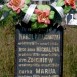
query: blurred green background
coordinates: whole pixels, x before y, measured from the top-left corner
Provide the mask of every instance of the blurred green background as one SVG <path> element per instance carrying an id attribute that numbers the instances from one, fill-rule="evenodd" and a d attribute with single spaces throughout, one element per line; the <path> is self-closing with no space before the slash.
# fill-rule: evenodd
<path id="1" fill-rule="evenodd" d="M 14 47 L 15 41 L 15 26 L 13 25 L 13 21 L 11 17 L 8 17 L 6 21 L 5 20 L 2 22 L 0 22 L 0 77 L 14 77 L 14 59 L 15 45 Z M 77 28 L 66 27 L 66 30 L 64 30 L 64 41 L 63 39 L 64 43 L 63 56 L 63 77 L 77 77 Z"/>

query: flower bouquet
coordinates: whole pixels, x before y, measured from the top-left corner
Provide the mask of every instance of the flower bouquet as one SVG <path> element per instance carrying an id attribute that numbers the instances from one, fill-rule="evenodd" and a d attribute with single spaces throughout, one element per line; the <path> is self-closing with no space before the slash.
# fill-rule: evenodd
<path id="1" fill-rule="evenodd" d="M 61 23 L 63 18 L 64 18 L 65 14 L 69 13 L 71 10 L 77 11 L 76 10 L 76 4 L 75 0 L 58 0 L 57 2 L 53 2 L 53 3 L 48 5 L 44 4 L 31 4 L 31 0 L 9 0 L 9 2 L 5 3 L 3 6 L 2 10 L 0 10 L 4 13 L 3 14 L 0 19 L 0 21 L 4 20 L 5 19 L 10 15 L 12 15 L 12 16 L 15 22 L 16 21 L 18 23 L 24 22 L 28 27 L 28 24 L 30 24 L 30 28 L 34 30 L 35 28 L 35 30 L 40 29 L 46 28 L 53 25 L 50 25 L 54 23 L 52 22 L 57 23 L 61 24 L 59 23 Z"/>
<path id="2" fill-rule="evenodd" d="M 49 5 L 45 5 L 39 4 L 41 5 L 31 4 L 31 1 L 29 0 L 10 0 L 8 3 L 4 4 L 3 8 L 3 12 L 4 12 L 2 17 L 1 17 L 0 21 L 4 20 L 7 16 L 12 15 L 15 21 L 17 21 L 19 23 L 24 22 L 26 24 L 31 23 L 31 29 L 36 29 L 47 28 L 49 24 L 51 24 L 54 18 L 55 13 L 52 9 L 51 11 L 51 7 Z"/>
<path id="3" fill-rule="evenodd" d="M 76 1 L 74 0 L 58 0 L 57 5 L 58 6 L 59 6 L 63 7 L 65 15 L 66 14 L 68 13 L 72 10 L 76 10 Z"/>

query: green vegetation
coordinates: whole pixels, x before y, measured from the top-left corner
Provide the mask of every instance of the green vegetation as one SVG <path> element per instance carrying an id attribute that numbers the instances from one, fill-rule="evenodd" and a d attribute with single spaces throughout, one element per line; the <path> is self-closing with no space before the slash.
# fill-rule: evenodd
<path id="1" fill-rule="evenodd" d="M 14 34 L 15 36 L 14 31 L 15 30 L 13 25 L 11 21 L 12 21 L 12 18 L 11 20 L 9 16 L 8 19 L 5 21 L 1 23 L 0 24 L 0 77 L 14 77 Z M 7 22 L 8 20 L 9 22 L 10 23 Z M 4 22 L 5 22 L 5 23 L 4 24 Z"/>
<path id="2" fill-rule="evenodd" d="M 13 22 L 11 18 L 9 16 L 7 20 L 2 22 L 1 24 L 0 22 L 0 77 L 14 77 L 14 51 L 15 47 L 14 49 L 15 45 L 14 47 L 15 41 L 15 27 L 13 26 Z M 63 77 L 77 77 L 77 28 L 73 28 L 67 27 L 67 28 L 64 32 L 64 49 L 63 54 L 64 52 L 63 58 L 64 56 L 63 65 L 64 63 L 63 68 Z M 7 22 L 8 20 L 9 22 L 9 23 Z"/>

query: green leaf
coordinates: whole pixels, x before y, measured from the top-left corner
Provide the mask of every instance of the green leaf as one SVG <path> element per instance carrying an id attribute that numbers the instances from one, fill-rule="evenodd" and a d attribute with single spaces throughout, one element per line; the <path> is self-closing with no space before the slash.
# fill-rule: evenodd
<path id="1" fill-rule="evenodd" d="M 12 11 L 10 11 L 10 13 L 12 16 L 16 16 L 18 14 L 16 12 Z"/>
<path id="2" fill-rule="evenodd" d="M 10 9 L 10 7 L 9 9 L 5 3 L 2 9 L 2 11 L 9 11 Z"/>
<path id="3" fill-rule="evenodd" d="M 54 19 L 55 12 L 54 11 L 50 11 L 49 19 Z"/>
<path id="4" fill-rule="evenodd" d="M 31 24 L 33 25 L 31 26 L 32 30 L 35 29 L 40 29 L 45 28 L 49 25 L 45 24 L 36 22 Z"/>
<path id="5" fill-rule="evenodd" d="M 50 10 L 50 6 L 46 5 L 41 5 L 41 4 L 36 7 L 40 10 Z"/>
<path id="6" fill-rule="evenodd" d="M 59 6 L 63 6 L 64 4 L 64 0 L 58 0 L 57 4 L 55 5 Z"/>
<path id="7" fill-rule="evenodd" d="M 24 8 L 21 9 L 25 14 L 26 12 L 28 8 L 28 7 L 25 3 Z"/>
<path id="8" fill-rule="evenodd" d="M 65 6 L 64 11 L 65 14 L 69 12 L 71 10 L 71 6 Z"/>
<path id="9" fill-rule="evenodd" d="M 28 4 L 32 1 L 30 0 L 25 0 L 27 5 Z"/>
<path id="10" fill-rule="evenodd" d="M 34 22 L 37 20 L 37 15 L 35 14 L 33 14 L 31 18 L 31 21 Z"/>
<path id="11" fill-rule="evenodd" d="M 47 24 L 39 23 L 38 22 L 38 27 L 39 29 L 44 28 L 46 28 L 48 25 Z"/>
<path id="12" fill-rule="evenodd" d="M 32 23 L 31 27 L 32 31 L 34 29 L 38 29 L 38 27 L 37 22 L 33 23 Z"/>

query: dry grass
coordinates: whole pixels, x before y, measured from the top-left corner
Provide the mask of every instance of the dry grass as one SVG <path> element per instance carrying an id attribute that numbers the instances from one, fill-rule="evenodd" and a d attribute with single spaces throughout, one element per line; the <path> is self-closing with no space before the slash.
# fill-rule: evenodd
<path id="1" fill-rule="evenodd" d="M 62 77 L 77 77 L 77 28 L 73 28 L 67 27 L 67 28 L 64 33 L 64 52 L 63 50 L 64 56 L 63 54 L 64 58 L 64 62 L 63 60 L 64 66 L 63 68 L 65 69 L 63 70 L 64 76 Z"/>
<path id="2" fill-rule="evenodd" d="M 9 22 L 9 24 L 5 26 L 1 27 L 3 26 L 0 26 L 0 77 L 14 77 L 14 27 L 12 26 L 12 22 Z M 64 56 L 63 54 L 64 58 L 63 63 L 64 64 L 63 69 L 63 77 L 77 77 L 77 28 L 70 28 L 68 26 L 64 33 L 64 52 L 63 50 Z"/>
<path id="3" fill-rule="evenodd" d="M 14 77 L 13 73 L 14 75 L 14 27 L 12 26 L 12 22 L 9 22 L 9 25 L 5 25 L 7 26 L 3 25 L 5 26 L 0 25 L 0 77 Z"/>

